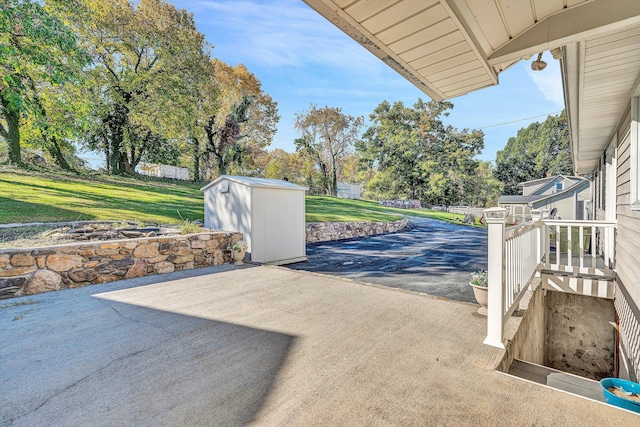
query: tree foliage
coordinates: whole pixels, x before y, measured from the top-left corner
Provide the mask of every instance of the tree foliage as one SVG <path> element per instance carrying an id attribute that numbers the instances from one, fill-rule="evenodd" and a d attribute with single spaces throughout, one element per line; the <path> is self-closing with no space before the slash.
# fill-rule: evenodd
<path id="1" fill-rule="evenodd" d="M 509 138 L 505 148 L 497 153 L 496 166 L 494 176 L 504 184 L 504 194 L 516 195 L 521 193 L 517 184 L 523 182 L 560 174 L 571 174 L 573 169 L 570 150 L 569 137 L 569 132 L 565 111 L 556 116 L 551 115 L 542 123 L 535 122 L 525 128 L 519 130 L 516 137 Z"/>
<path id="2" fill-rule="evenodd" d="M 74 26 L 83 46 L 91 55 L 93 66 L 87 71 L 86 96 L 91 103 L 90 116 L 87 121 L 89 137 L 86 142 L 90 149 L 104 151 L 109 172 L 132 174 L 139 161 L 154 159 L 170 162 L 180 153 L 171 140 L 183 135 L 187 109 L 181 107 L 192 91 L 191 84 L 201 72 L 207 60 L 204 36 L 197 31 L 191 14 L 161 0 L 141 0 L 135 4 L 127 0 L 112 0 L 104 1 L 78 0 L 76 9 L 67 13 L 66 17 Z"/>
<path id="3" fill-rule="evenodd" d="M 353 146 L 358 139 L 360 130 L 364 123 L 363 117 L 356 117 L 342 113 L 341 108 L 327 106 L 320 108 L 312 104 L 307 112 L 296 114 L 294 127 L 302 137 L 295 140 L 296 150 L 315 162 L 320 175 L 320 187 L 328 194 L 336 196 L 337 192 L 337 181 L 345 158 L 350 153 Z"/>
<path id="4" fill-rule="evenodd" d="M 427 204 L 469 204 L 474 202 L 477 183 L 477 172 L 480 162 L 475 159 L 484 146 L 483 133 L 477 130 L 458 130 L 450 126 L 445 126 L 442 119 L 454 105 L 449 102 L 425 102 L 418 100 L 413 108 L 407 107 L 401 102 L 397 102 L 392 105 L 386 101 L 382 102 L 369 117 L 372 123 L 356 147 L 364 167 L 376 169 L 376 173 L 368 185 L 368 190 L 374 192 L 378 197 L 418 199 Z"/>
<path id="5" fill-rule="evenodd" d="M 64 123 L 56 128 L 52 123 L 51 114 L 56 107 L 56 96 L 50 94 L 59 90 L 60 86 L 79 78 L 82 67 L 88 62 L 88 58 L 82 50 L 78 48 L 76 36 L 56 15 L 52 8 L 43 6 L 40 2 L 29 0 L 2 0 L 0 10 L 0 119 L 0 134 L 8 144 L 10 161 L 17 164 L 21 163 L 20 150 L 21 144 L 20 129 L 27 119 L 35 127 L 45 142 L 43 147 L 61 156 L 61 141 L 58 135 L 63 132 Z M 64 164 L 64 157 L 57 157 L 59 162 Z M 60 5 L 65 5 L 66 1 L 61 1 Z"/>
<path id="6" fill-rule="evenodd" d="M 195 121 L 190 133 L 194 169 L 198 172 L 201 168 L 208 177 L 214 174 L 225 174 L 232 170 L 253 169 L 252 159 L 262 155 L 261 151 L 269 145 L 276 131 L 276 126 L 279 120 L 276 102 L 262 90 L 261 83 L 243 64 L 232 67 L 219 60 L 213 59 L 208 69 L 210 74 L 200 81 L 200 87 L 196 101 L 198 108 L 194 113 Z M 203 163 L 200 159 L 211 160 Z"/>

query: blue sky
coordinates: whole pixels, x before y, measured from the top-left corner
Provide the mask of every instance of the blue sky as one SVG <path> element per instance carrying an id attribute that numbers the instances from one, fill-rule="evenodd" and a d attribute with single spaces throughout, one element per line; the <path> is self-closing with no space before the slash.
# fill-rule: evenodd
<path id="1" fill-rule="evenodd" d="M 306 111 L 311 103 L 321 106 L 342 107 L 343 112 L 351 115 L 367 117 L 382 100 L 399 101 L 411 106 L 419 97 L 426 100 L 427 96 L 326 20 L 299 0 L 172 0 L 173 5 L 193 13 L 198 28 L 213 46 L 212 55 L 231 65 L 242 63 L 261 80 L 264 89 L 278 104 L 281 117 L 275 138 L 269 149 L 280 148 L 290 152 L 294 151 L 293 140 L 298 136 L 293 127 L 294 114 Z M 563 108 L 562 90 L 559 65 L 547 51 L 543 58 L 549 65 L 542 73 L 530 71 L 530 61 L 522 61 L 499 75 L 500 85 L 450 100 L 455 107 L 445 122 L 459 128 L 482 128 L 485 133 L 485 149 L 480 158 L 494 161 L 497 151 L 503 148 L 509 137 L 516 135 L 517 130 L 535 121 L 543 121 L 548 113 L 559 113 Z M 505 125 L 496 125 L 542 115 L 544 116 Z"/>

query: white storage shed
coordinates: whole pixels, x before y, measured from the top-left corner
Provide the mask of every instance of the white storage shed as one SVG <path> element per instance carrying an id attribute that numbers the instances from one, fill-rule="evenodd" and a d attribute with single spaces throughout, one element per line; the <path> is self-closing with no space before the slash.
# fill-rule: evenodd
<path id="1" fill-rule="evenodd" d="M 244 238 L 248 245 L 248 252 L 251 261 L 263 263 L 284 264 L 306 260 L 305 192 L 308 188 L 282 180 L 223 175 L 201 189 L 204 193 L 204 208 L 205 228 L 244 233 Z"/>

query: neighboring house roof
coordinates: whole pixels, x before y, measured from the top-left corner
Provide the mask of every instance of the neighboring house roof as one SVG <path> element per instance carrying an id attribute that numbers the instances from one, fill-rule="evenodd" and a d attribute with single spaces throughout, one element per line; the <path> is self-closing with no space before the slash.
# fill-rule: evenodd
<path id="1" fill-rule="evenodd" d="M 308 187 L 301 186 L 287 181 L 265 178 L 259 178 L 239 176 L 222 175 L 207 185 L 201 188 L 202 192 L 222 181 L 226 180 L 250 187 L 259 188 L 268 188 L 292 190 L 308 190 Z"/>
<path id="2" fill-rule="evenodd" d="M 574 176 L 567 176 L 562 174 L 558 174 L 558 175 L 551 176 L 537 179 L 523 182 L 522 182 L 516 185 L 521 186 L 526 186 L 534 184 L 540 184 L 552 182 L 557 180 L 558 178 L 575 180 L 579 179 L 583 179 L 585 178 Z"/>
<path id="3" fill-rule="evenodd" d="M 573 193 L 577 192 L 589 187 L 590 181 L 581 177 L 566 177 L 559 175 L 551 178 L 548 184 L 553 184 L 554 180 L 559 176 L 564 178 L 568 178 L 574 182 L 574 184 L 569 186 L 565 189 L 552 194 L 534 194 L 525 196 L 519 195 L 506 195 L 500 196 L 498 203 L 501 204 L 525 204 L 534 207 L 543 203 L 541 202 L 551 202 L 573 195 Z M 538 189 L 538 191 L 542 190 L 542 187 Z"/>
<path id="4" fill-rule="evenodd" d="M 566 189 L 569 189 L 581 182 L 587 180 L 583 177 L 571 176 L 557 175 L 550 180 L 543 184 L 538 186 L 534 191 L 529 194 L 534 195 L 544 195 L 544 193 L 553 187 L 558 182 L 570 181 L 572 184 L 568 185 Z"/>

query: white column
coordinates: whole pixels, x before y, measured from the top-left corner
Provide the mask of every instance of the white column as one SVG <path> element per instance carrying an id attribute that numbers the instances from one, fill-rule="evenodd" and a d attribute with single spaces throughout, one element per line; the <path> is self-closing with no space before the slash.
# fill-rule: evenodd
<path id="1" fill-rule="evenodd" d="M 507 210 L 503 208 L 491 208 L 483 211 L 485 216 L 488 227 L 488 291 L 487 336 L 483 343 L 485 344 L 504 349 L 503 341 L 504 323 L 504 314 L 505 310 L 504 303 L 504 284 L 505 273 L 504 269 L 505 261 L 505 227 Z"/>

